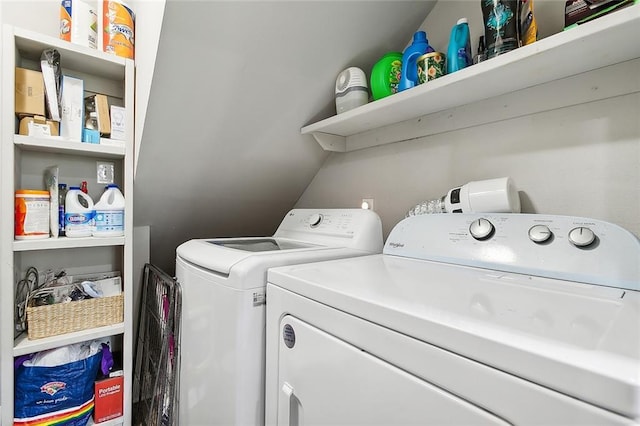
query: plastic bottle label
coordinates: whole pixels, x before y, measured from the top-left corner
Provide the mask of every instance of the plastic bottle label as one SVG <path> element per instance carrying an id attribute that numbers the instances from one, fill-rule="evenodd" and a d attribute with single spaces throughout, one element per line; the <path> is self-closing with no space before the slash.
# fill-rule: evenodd
<path id="1" fill-rule="evenodd" d="M 95 232 L 105 232 L 124 231 L 124 211 L 101 211 L 97 210 L 95 218 Z"/>
<path id="2" fill-rule="evenodd" d="M 60 204 L 59 205 L 58 211 L 59 225 L 59 236 L 64 236 L 65 228 L 65 209 L 64 205 Z"/>
<path id="3" fill-rule="evenodd" d="M 89 211 L 91 212 L 79 213 L 65 213 L 65 229 L 67 234 L 72 233 L 88 232 L 90 236 L 90 234 L 94 225 L 95 221 L 95 211 Z"/>

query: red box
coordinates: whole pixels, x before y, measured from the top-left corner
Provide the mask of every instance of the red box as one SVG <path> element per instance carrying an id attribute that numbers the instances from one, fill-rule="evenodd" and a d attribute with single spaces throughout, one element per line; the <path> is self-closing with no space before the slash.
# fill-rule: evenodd
<path id="1" fill-rule="evenodd" d="M 124 376 L 112 377 L 100 380 L 95 382 L 95 405 L 93 415 L 94 422 L 98 423 L 123 416 L 123 394 Z"/>

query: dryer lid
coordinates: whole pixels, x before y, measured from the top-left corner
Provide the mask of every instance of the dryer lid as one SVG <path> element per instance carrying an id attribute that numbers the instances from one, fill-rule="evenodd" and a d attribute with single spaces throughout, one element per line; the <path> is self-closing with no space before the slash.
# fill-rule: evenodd
<path id="1" fill-rule="evenodd" d="M 640 417 L 640 292 L 513 273 L 386 255 L 373 255 L 357 258 L 269 269 L 268 282 L 323 304 L 539 384 L 633 418 Z"/>

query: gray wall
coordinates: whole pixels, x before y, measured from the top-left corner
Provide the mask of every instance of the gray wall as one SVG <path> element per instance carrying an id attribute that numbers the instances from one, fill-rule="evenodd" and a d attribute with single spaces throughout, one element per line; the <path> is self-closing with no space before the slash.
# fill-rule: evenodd
<path id="1" fill-rule="evenodd" d="M 327 155 L 318 145 L 308 143 L 300 133 L 300 128 L 317 117 L 335 114 L 334 85 L 337 74 L 348 66 L 359 66 L 368 71 L 384 52 L 403 47 L 434 5 L 432 1 L 178 1 L 169 0 L 166 4 L 135 181 L 135 224 L 151 226 L 151 262 L 169 271 L 173 270 L 176 246 L 191 238 L 271 235 L 319 170 Z"/>
<path id="2" fill-rule="evenodd" d="M 421 201 L 441 197 L 448 189 L 471 181 L 510 175 L 520 191 L 524 212 L 582 216 L 605 220 L 618 224 L 640 236 L 640 95 L 636 93 L 535 114 L 527 116 L 348 153 L 332 153 L 297 203 L 296 207 L 359 207 L 362 198 L 373 198 L 375 209 L 381 217 L 386 235 L 410 208 Z M 438 49 L 445 49 L 450 28 L 460 16 L 469 16 L 475 47 L 481 26 L 479 2 L 458 1 L 446 2 L 440 1 L 420 28 L 426 29 L 430 42 Z M 536 15 L 540 21 L 540 34 L 544 37 L 562 29 L 562 2 L 536 2 Z M 614 87 L 623 84 L 625 79 L 608 78 L 603 71 L 600 85 Z M 538 87 L 540 97 L 557 95 L 552 88 Z M 638 79 L 638 66 L 635 60 L 634 72 L 625 74 L 630 79 Z M 412 129 L 406 125 L 395 130 L 413 136 Z M 307 136 L 307 143 L 314 144 L 313 137 Z M 514 99 L 503 97 L 505 105 Z"/>

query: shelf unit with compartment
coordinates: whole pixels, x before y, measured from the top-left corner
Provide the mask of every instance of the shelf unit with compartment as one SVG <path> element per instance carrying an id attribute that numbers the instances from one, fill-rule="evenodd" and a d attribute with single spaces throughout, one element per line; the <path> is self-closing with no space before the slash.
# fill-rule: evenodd
<path id="1" fill-rule="evenodd" d="M 640 44 L 637 40 L 640 26 L 640 3 L 552 36 L 421 85 L 305 126 L 300 133 L 312 135 L 325 151 L 346 152 L 444 132 L 588 102 L 640 90 L 636 76 L 639 72 Z M 603 87 L 601 83 L 605 80 L 619 80 Z M 621 64 L 611 73 L 610 66 Z M 405 126 L 412 127 L 408 132 Z"/>
<path id="2" fill-rule="evenodd" d="M 14 392 L 13 357 L 98 338 L 109 337 L 114 351 L 120 355 L 124 372 L 124 415 L 108 424 L 130 424 L 133 357 L 133 309 L 132 305 L 133 285 L 133 214 L 133 181 L 134 65 L 133 61 L 104 53 L 33 32 L 5 25 L 1 34 L 2 58 L 0 160 L 0 261 L 0 397 L 1 405 L 0 424 L 13 424 Z M 46 48 L 54 48 L 60 52 L 62 73 L 84 80 L 85 96 L 98 93 L 107 95 L 110 105 L 124 106 L 126 113 L 126 140 L 119 142 L 102 140 L 100 144 L 83 143 L 78 140 L 66 140 L 59 137 L 37 137 L 18 135 L 14 103 L 15 67 L 40 70 L 40 54 Z M 25 333 L 16 336 L 14 315 L 15 284 L 32 265 L 40 272 L 65 270 L 68 274 L 120 271 L 124 294 L 124 321 L 119 323 L 30 341 Z M 96 202 L 105 186 L 97 183 L 97 161 L 114 163 L 114 180 L 125 196 L 125 232 L 123 237 L 101 238 L 73 238 L 63 237 L 43 239 L 19 240 L 14 239 L 14 194 L 17 189 L 44 189 L 44 168 L 56 165 L 59 169 L 59 182 L 75 186 L 87 180 L 89 193 Z"/>

